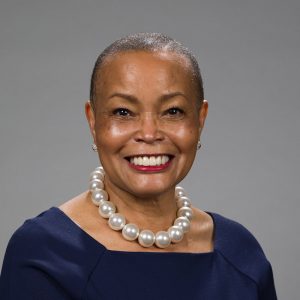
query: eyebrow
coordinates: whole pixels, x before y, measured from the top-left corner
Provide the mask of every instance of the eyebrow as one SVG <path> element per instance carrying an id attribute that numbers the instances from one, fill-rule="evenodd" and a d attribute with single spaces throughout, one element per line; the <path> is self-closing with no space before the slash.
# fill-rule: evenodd
<path id="1" fill-rule="evenodd" d="M 118 93 L 113 93 L 108 99 L 114 98 L 115 97 L 119 97 L 129 101 L 129 102 L 134 103 L 134 104 L 139 102 L 138 98 L 132 95 L 123 93 L 120 93 L 116 92 Z M 186 95 L 184 93 L 180 92 L 171 92 L 173 93 L 163 94 L 159 99 L 159 101 L 162 102 L 167 101 L 175 97 L 180 96 L 185 97 L 183 98 L 187 99 Z"/>

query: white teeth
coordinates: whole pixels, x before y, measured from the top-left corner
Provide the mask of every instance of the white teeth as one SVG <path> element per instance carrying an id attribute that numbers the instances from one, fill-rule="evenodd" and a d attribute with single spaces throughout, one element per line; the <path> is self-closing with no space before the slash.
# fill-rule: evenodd
<path id="1" fill-rule="evenodd" d="M 161 159 L 162 161 L 161 156 L 157 156 L 159 157 L 156 157 L 156 165 L 160 165 L 161 163 Z"/>
<path id="2" fill-rule="evenodd" d="M 149 160 L 149 165 L 153 166 L 156 165 L 156 158 L 152 156 L 151 156 Z"/>
<path id="3" fill-rule="evenodd" d="M 142 162 L 144 166 L 149 166 L 149 164 L 150 162 L 148 157 L 144 156 L 143 158 L 143 162 Z"/>
<path id="4" fill-rule="evenodd" d="M 129 162 L 135 165 L 152 166 L 157 166 L 163 164 L 164 164 L 169 161 L 169 156 L 165 155 L 161 155 L 163 156 L 149 156 L 151 157 L 146 156 L 140 157 L 142 156 L 136 157 L 131 157 Z"/>
<path id="5" fill-rule="evenodd" d="M 138 165 L 142 165 L 143 163 L 143 158 L 142 157 L 138 157 L 138 160 L 136 164 Z"/>

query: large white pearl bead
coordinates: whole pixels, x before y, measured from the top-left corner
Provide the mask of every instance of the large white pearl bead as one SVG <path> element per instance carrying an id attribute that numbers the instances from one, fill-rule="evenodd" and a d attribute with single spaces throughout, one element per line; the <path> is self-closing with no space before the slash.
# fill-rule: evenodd
<path id="1" fill-rule="evenodd" d="M 189 207 L 182 207 L 178 210 L 177 215 L 179 217 L 183 216 L 188 218 L 191 222 L 191 220 L 193 216 L 193 212 L 191 208 Z"/>
<path id="2" fill-rule="evenodd" d="M 92 201 L 95 205 L 99 206 L 103 201 L 108 201 L 108 195 L 106 191 L 101 189 L 97 189 L 92 192 Z"/>
<path id="3" fill-rule="evenodd" d="M 182 196 L 183 197 L 179 197 L 177 201 L 177 205 L 179 208 L 184 207 L 191 207 L 191 201 L 188 197 Z"/>
<path id="4" fill-rule="evenodd" d="M 178 198 L 179 197 L 185 196 L 185 191 L 183 187 L 177 186 L 175 188 L 175 194 Z"/>
<path id="5" fill-rule="evenodd" d="M 176 243 L 180 242 L 183 238 L 184 234 L 182 227 L 178 226 L 174 226 L 176 225 L 172 226 L 168 229 L 168 233 L 170 237 L 171 241 L 171 242 Z"/>
<path id="6" fill-rule="evenodd" d="M 89 186 L 89 190 L 92 191 L 98 189 L 103 189 L 104 187 L 104 186 L 103 182 L 99 179 L 93 179 L 92 181 L 91 179 Z"/>
<path id="7" fill-rule="evenodd" d="M 127 224 L 123 227 L 122 232 L 123 237 L 128 240 L 131 241 L 135 240 L 138 237 L 139 233 L 139 229 L 136 224 L 130 223 L 128 224 Z"/>
<path id="8" fill-rule="evenodd" d="M 104 174 L 105 176 L 105 172 L 103 166 L 98 166 L 100 167 L 96 167 L 95 170 L 96 171 L 98 171 Z"/>
<path id="9" fill-rule="evenodd" d="M 174 225 L 179 226 L 182 228 L 184 233 L 188 232 L 190 228 L 190 222 L 188 218 L 184 217 L 178 217 L 176 220 L 175 218 Z"/>
<path id="10" fill-rule="evenodd" d="M 155 243 L 157 247 L 161 248 L 165 248 L 169 246 L 171 242 L 170 236 L 169 236 L 168 232 L 164 231 L 158 231 L 156 234 L 155 239 Z"/>
<path id="11" fill-rule="evenodd" d="M 99 206 L 99 213 L 102 217 L 107 218 L 109 218 L 111 214 L 115 213 L 116 212 L 116 208 L 114 204 L 112 202 L 108 201 L 103 201 Z"/>
<path id="12" fill-rule="evenodd" d="M 150 247 L 154 244 L 155 240 L 155 236 L 153 232 L 150 230 L 142 230 L 139 235 L 138 237 L 138 241 L 141 246 L 146 247 Z"/>
<path id="13" fill-rule="evenodd" d="M 126 218 L 121 214 L 116 212 L 116 208 L 114 204 L 109 201 L 109 197 L 107 193 L 104 189 L 104 182 L 105 172 L 103 167 L 99 165 L 90 175 L 89 189 L 92 194 L 91 199 L 95 205 L 99 206 L 99 214 L 103 217 L 108 219 L 108 225 L 114 230 L 122 230 L 123 237 L 127 240 L 132 241 L 138 238 L 139 244 L 144 247 L 150 247 L 155 243 L 156 246 L 160 248 L 166 248 L 172 243 L 179 243 L 183 238 L 185 233 L 189 231 L 191 225 L 190 221 L 193 216 L 193 212 L 190 199 L 186 195 L 185 190 L 178 185 L 175 189 L 175 193 L 178 209 L 177 214 L 177 218 L 174 222 L 174 225 L 169 228 L 168 231 L 160 231 L 155 234 L 149 230 L 144 230 L 140 232 L 138 226 L 131 223 L 126 225 Z"/>
<path id="14" fill-rule="evenodd" d="M 99 179 L 99 180 L 103 180 L 104 178 L 104 174 L 102 172 L 98 171 L 93 171 L 90 175 L 90 180 Z"/>
<path id="15" fill-rule="evenodd" d="M 122 214 L 118 213 L 114 213 L 110 215 L 108 222 L 109 226 L 114 230 L 120 230 L 125 226 L 126 222 L 125 218 Z"/>

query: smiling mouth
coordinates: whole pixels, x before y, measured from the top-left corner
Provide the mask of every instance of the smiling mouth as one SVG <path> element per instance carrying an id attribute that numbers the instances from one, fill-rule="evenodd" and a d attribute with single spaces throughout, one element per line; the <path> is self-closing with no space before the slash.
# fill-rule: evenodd
<path id="1" fill-rule="evenodd" d="M 151 166 L 155 167 L 156 166 L 162 166 L 166 164 L 174 158 L 174 156 L 172 155 L 167 154 L 164 154 L 160 155 L 141 155 L 126 157 L 124 158 L 130 162 L 130 164 L 137 166 L 144 166 L 146 167 Z"/>

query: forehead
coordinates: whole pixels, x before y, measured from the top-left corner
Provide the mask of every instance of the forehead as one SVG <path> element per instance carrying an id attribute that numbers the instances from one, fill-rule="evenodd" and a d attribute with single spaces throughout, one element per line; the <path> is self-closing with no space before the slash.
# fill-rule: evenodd
<path id="1" fill-rule="evenodd" d="M 190 81 L 192 81 L 191 63 L 187 58 L 182 55 L 170 52 L 161 52 L 128 51 L 114 54 L 106 58 L 98 72 L 96 83 L 96 88 L 101 87 L 101 91 L 111 85 L 127 86 L 132 84 L 136 87 L 145 84 L 149 84 L 149 87 L 154 88 L 158 83 L 161 87 L 164 83 L 166 86 L 178 85 L 180 86 L 188 84 L 190 89 Z"/>

